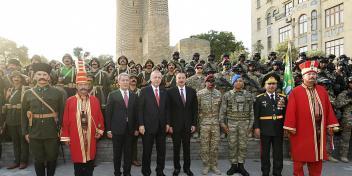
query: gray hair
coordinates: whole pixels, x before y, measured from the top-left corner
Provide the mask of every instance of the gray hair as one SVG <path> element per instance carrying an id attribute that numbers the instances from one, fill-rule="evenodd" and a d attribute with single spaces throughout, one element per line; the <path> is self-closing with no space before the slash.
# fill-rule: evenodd
<path id="1" fill-rule="evenodd" d="M 120 78 L 123 77 L 128 77 L 128 79 L 130 75 L 128 73 L 124 72 L 122 74 L 121 72 L 118 76 L 118 80 L 122 79 Z"/>

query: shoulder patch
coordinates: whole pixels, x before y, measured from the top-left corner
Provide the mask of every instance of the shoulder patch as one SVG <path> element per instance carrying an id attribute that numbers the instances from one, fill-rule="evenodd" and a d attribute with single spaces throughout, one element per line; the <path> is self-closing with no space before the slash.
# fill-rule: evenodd
<path id="1" fill-rule="evenodd" d="M 279 93 L 280 96 L 286 97 L 286 95 L 285 94 Z"/>

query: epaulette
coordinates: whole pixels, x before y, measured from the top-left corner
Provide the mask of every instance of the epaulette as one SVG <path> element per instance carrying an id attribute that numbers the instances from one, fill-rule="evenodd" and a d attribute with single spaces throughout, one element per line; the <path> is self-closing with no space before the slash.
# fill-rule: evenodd
<path id="1" fill-rule="evenodd" d="M 259 97 L 264 95 L 266 93 L 263 93 L 258 95 L 255 97 Z"/>
<path id="2" fill-rule="evenodd" d="M 280 96 L 286 97 L 286 95 L 284 94 L 279 93 Z"/>

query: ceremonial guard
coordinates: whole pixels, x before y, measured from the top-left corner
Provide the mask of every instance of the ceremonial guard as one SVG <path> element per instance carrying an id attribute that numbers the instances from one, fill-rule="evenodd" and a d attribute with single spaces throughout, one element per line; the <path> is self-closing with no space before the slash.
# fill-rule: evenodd
<path id="1" fill-rule="evenodd" d="M 283 168 L 283 130 L 284 116 L 286 105 L 287 100 L 285 95 L 276 92 L 278 83 L 280 81 L 280 77 L 273 73 L 266 75 L 263 79 L 262 85 L 265 88 L 266 92 L 261 94 L 257 96 L 254 105 L 254 123 L 253 127 L 255 131 L 255 137 L 260 138 L 261 150 L 261 168 L 263 176 L 269 176 L 270 170 L 270 155 L 271 147 L 272 145 L 273 163 L 273 176 L 280 176 Z"/>
<path id="2" fill-rule="evenodd" d="M 92 95 L 98 98 L 99 102 L 100 102 L 102 111 L 104 112 L 106 104 L 107 95 L 109 91 L 109 82 L 107 73 L 100 68 L 100 63 L 98 59 L 97 58 L 93 58 L 90 62 L 89 64 L 91 68 L 89 74 L 93 76 L 92 89 L 90 92 L 90 95 Z"/>
<path id="3" fill-rule="evenodd" d="M 68 97 L 75 95 L 76 91 L 75 79 L 76 75 L 76 74 L 74 66 L 74 62 L 71 55 L 69 54 L 65 54 L 62 59 L 62 62 L 65 64 L 60 68 L 59 73 L 58 84 L 64 87 L 64 88 L 67 93 Z"/>
<path id="4" fill-rule="evenodd" d="M 57 89 L 49 85 L 50 75 L 51 69 L 50 65 L 43 63 L 36 63 L 38 64 L 33 64 L 34 78 L 37 82 L 35 87 L 28 90 L 24 93 L 22 104 L 21 121 L 22 133 L 29 144 L 31 154 L 33 155 L 35 169 L 37 176 L 45 176 L 45 167 L 47 176 L 53 176 L 55 173 L 59 145 L 58 140 L 63 110 L 63 97 L 61 92 Z"/>
<path id="5" fill-rule="evenodd" d="M 328 93 L 323 86 L 316 85 L 318 66 L 319 65 L 318 61 L 307 61 L 299 65 L 303 76 L 303 84 L 295 87 L 289 96 L 284 125 L 284 129 L 290 133 L 291 156 L 294 163 L 293 171 L 293 175 L 298 176 L 304 175 L 303 166 L 307 163 L 310 176 L 320 176 L 322 173 L 322 161 L 328 159 L 326 147 L 326 142 L 327 130 L 338 131 L 338 127 L 339 125 L 330 102 Z"/>
<path id="6" fill-rule="evenodd" d="M 77 94 L 68 98 L 66 102 L 61 133 L 61 141 L 66 143 L 69 147 L 71 152 L 71 158 L 74 164 L 74 172 L 75 176 L 92 176 L 93 174 L 94 166 L 93 166 L 96 153 L 96 146 L 97 140 L 103 135 L 104 129 L 104 122 L 98 99 L 94 96 L 89 95 L 89 84 L 87 80 L 87 74 L 85 70 L 83 61 L 79 60 L 77 66 L 78 70 L 77 71 L 76 83 L 77 89 Z"/>

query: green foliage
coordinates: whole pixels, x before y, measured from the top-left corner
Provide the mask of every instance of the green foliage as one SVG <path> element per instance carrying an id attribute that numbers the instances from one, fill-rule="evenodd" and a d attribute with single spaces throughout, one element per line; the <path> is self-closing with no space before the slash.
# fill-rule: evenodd
<path id="1" fill-rule="evenodd" d="M 280 43 L 278 43 L 276 47 L 276 51 L 278 55 L 278 57 L 280 60 L 284 59 L 288 49 L 288 41 Z M 292 44 L 291 45 L 291 51 L 292 61 L 298 60 L 297 59 L 299 54 L 299 50 Z"/>
<path id="2" fill-rule="evenodd" d="M 28 56 L 28 48 L 25 46 L 17 46 L 16 42 L 12 41 L 2 37 L 0 37 L 0 55 L 4 58 L 4 62 L 6 62 L 10 59 L 17 59 L 24 65 L 26 65 L 30 63 Z"/>
<path id="3" fill-rule="evenodd" d="M 321 57 L 326 56 L 325 52 L 320 50 L 311 50 L 306 53 L 306 54 L 308 58 L 315 56 Z"/>
<path id="4" fill-rule="evenodd" d="M 99 61 L 101 66 L 105 66 L 103 65 L 106 64 L 108 62 L 113 61 L 113 56 L 111 55 L 100 55 L 98 58 Z"/>
<path id="5" fill-rule="evenodd" d="M 261 52 L 264 48 L 263 44 L 259 41 L 258 41 L 254 44 L 253 44 L 252 48 L 253 46 L 253 52 L 256 53 L 261 53 Z"/>
<path id="6" fill-rule="evenodd" d="M 222 54 L 226 52 L 231 53 L 237 51 L 247 50 L 244 46 L 242 41 L 237 41 L 235 37 L 232 32 L 228 32 L 222 31 L 220 32 L 212 30 L 207 33 L 204 33 L 196 35 L 192 35 L 191 38 L 196 38 L 208 40 L 210 42 L 211 52 L 211 53 L 215 55 L 216 59 L 219 61 L 221 58 Z"/>

